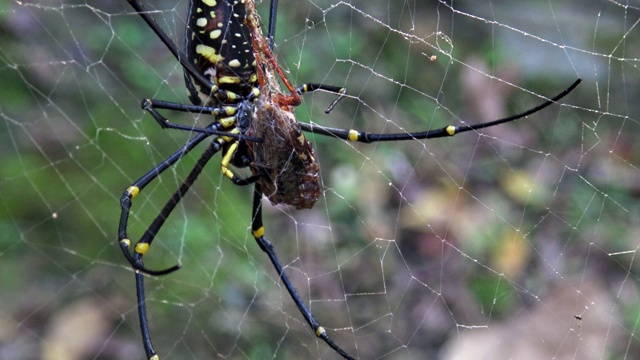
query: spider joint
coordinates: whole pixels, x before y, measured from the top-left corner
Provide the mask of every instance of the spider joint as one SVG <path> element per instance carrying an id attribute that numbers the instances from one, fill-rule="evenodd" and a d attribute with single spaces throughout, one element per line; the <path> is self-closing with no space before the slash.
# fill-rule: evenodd
<path id="1" fill-rule="evenodd" d="M 263 237 L 265 232 L 264 227 L 260 227 L 256 230 L 252 231 L 254 238 L 259 238 Z"/>
<path id="2" fill-rule="evenodd" d="M 131 243 L 130 239 L 126 238 L 124 238 L 120 240 L 121 247 L 122 246 L 128 249 L 129 248 L 130 248 Z"/>
<path id="3" fill-rule="evenodd" d="M 318 337 L 321 337 L 326 334 L 324 327 L 320 326 L 319 325 L 315 331 L 315 335 Z"/>
<path id="4" fill-rule="evenodd" d="M 132 199 L 136 197 L 139 193 L 140 192 L 140 188 L 136 186 L 131 186 L 127 188 L 126 192 L 127 196 L 131 198 Z"/>
<path id="5" fill-rule="evenodd" d="M 348 133 L 348 141 L 358 141 L 358 140 L 360 137 L 360 135 L 358 131 L 351 129 Z"/>
<path id="6" fill-rule="evenodd" d="M 147 243 L 140 243 L 136 244 L 134 249 L 137 254 L 144 255 L 149 249 L 149 244 Z"/>

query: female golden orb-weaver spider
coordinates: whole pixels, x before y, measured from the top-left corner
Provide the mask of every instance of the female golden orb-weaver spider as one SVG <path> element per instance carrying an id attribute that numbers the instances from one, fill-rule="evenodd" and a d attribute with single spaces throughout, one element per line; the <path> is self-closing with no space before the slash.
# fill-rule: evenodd
<path id="1" fill-rule="evenodd" d="M 449 125 L 440 129 L 409 133 L 382 134 L 326 127 L 296 122 L 292 109 L 299 104 L 304 93 L 320 90 L 335 93 L 339 97 L 327 108 L 328 113 L 345 94 L 345 88 L 315 83 L 292 86 L 271 51 L 275 24 L 277 0 L 272 0 L 267 37 L 263 37 L 261 24 L 253 0 L 190 0 L 184 54 L 146 11 L 139 0 L 127 0 L 172 53 L 184 69 L 185 82 L 192 105 L 148 99 L 142 100 L 142 106 L 162 128 L 181 130 L 194 134 L 183 146 L 128 187 L 121 198 L 121 214 L 118 233 L 119 245 L 135 272 L 138 306 L 144 348 L 148 359 L 159 359 L 152 345 L 145 304 L 144 275 L 164 275 L 179 269 L 179 265 L 161 270 L 152 270 L 145 267 L 142 260 L 157 233 L 212 157 L 218 152 L 222 153 L 221 167 L 223 175 L 239 186 L 254 185 L 251 221 L 252 234 L 260 248 L 266 253 L 294 302 L 314 333 L 341 356 L 348 359 L 354 358 L 334 342 L 309 310 L 295 290 L 265 233 L 263 225 L 261 201 L 264 194 L 273 204 L 292 205 L 298 209 L 311 208 L 321 195 L 314 149 L 305 137 L 304 132 L 351 141 L 370 143 L 447 137 L 513 121 L 541 110 L 567 95 L 579 84 L 579 79 L 560 94 L 523 113 L 494 121 L 462 126 Z M 185 179 L 138 241 L 133 245 L 127 233 L 128 221 L 132 200 L 150 183 L 206 139 L 212 137 L 212 141 Z M 202 129 L 170 122 L 159 113 L 159 109 L 212 115 L 212 122 Z M 231 168 L 248 168 L 252 174 L 247 177 L 238 177 Z"/>

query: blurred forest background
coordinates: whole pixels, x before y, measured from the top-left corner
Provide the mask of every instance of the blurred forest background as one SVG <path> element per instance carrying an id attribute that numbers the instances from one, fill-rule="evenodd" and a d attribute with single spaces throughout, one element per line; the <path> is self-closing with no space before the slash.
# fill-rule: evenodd
<path id="1" fill-rule="evenodd" d="M 294 83 L 318 82 L 347 87 L 349 96 L 328 115 L 322 111 L 335 97 L 330 94 L 308 94 L 296 112 L 297 121 L 378 132 L 406 132 L 491 120 L 526 110 L 559 93 L 579 77 L 585 79 L 579 88 L 555 105 L 518 122 L 448 139 L 365 145 L 311 135 L 322 172 L 323 196 L 311 211 L 265 205 L 265 228 L 303 299 L 339 346 L 360 359 L 436 359 L 630 359 L 639 358 L 640 280 L 636 257 L 640 243 L 640 109 L 639 105 L 640 14 L 639 1 L 486 1 L 280 0 L 275 52 Z M 128 185 L 185 143 L 189 134 L 163 130 L 139 106 L 144 97 L 187 103 L 181 67 L 124 0 L 0 0 L 0 265 L 0 359 L 143 359 L 133 275 L 116 242 L 120 195 Z M 166 224 L 144 260 L 154 270 L 180 263 L 183 269 L 168 276 L 147 278 L 146 286 L 153 339 L 161 359 L 253 359 L 338 358 L 309 329 L 249 232 L 252 189 L 235 187 L 221 176 L 216 158 Z M 136 241 L 196 161 L 203 145 L 134 199 L 129 234 Z M 181 45 L 188 1 L 145 2 L 161 26 Z M 210 117 L 164 112 L 173 122 L 204 125 Z M 257 7 L 266 20 L 270 3 L 263 1 Z"/>

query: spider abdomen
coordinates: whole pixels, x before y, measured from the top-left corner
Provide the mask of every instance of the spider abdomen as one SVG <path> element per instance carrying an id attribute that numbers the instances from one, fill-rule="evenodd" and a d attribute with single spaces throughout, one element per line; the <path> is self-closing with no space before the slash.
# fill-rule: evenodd
<path id="1" fill-rule="evenodd" d="M 253 157 L 250 167 L 252 172 L 257 175 L 261 175 L 259 182 L 264 193 L 272 204 L 285 204 L 294 206 L 298 209 L 307 208 L 312 208 L 321 193 L 318 174 L 319 168 L 316 162 L 313 148 L 306 138 L 291 112 L 283 110 L 271 102 L 258 100 L 253 120 L 246 135 L 263 139 L 262 143 L 248 143 Z"/>
<path id="2" fill-rule="evenodd" d="M 236 96 L 244 97 L 250 94 L 257 82 L 257 75 L 255 69 L 255 60 L 252 48 L 251 36 L 245 24 L 246 10 L 246 0 L 239 1 L 229 0 L 220 0 L 216 1 L 191 1 L 188 15 L 189 21 L 186 29 L 185 48 L 188 61 L 194 64 L 199 73 L 205 75 L 213 85 L 225 91 L 228 99 L 223 99 L 225 103 L 233 103 L 238 102 Z M 216 106 L 221 99 L 211 96 L 211 89 L 204 87 L 185 72 L 185 81 L 190 99 L 196 105 L 209 105 Z"/>

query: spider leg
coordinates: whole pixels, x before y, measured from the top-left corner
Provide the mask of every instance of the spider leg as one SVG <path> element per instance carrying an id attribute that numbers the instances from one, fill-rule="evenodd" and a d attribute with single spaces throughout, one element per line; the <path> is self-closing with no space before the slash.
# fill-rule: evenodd
<path id="1" fill-rule="evenodd" d="M 171 102 L 155 99 L 151 99 L 147 98 L 142 101 L 142 108 L 145 109 L 148 107 L 144 104 L 148 102 L 151 107 L 158 109 L 164 109 L 190 113 L 209 114 L 216 117 L 225 115 L 230 116 L 234 115 L 237 109 L 235 106 L 226 106 L 214 107 L 199 105 L 194 105 Z"/>
<path id="2" fill-rule="evenodd" d="M 183 157 L 190 152 L 201 142 L 210 135 L 199 133 L 191 139 L 177 151 L 171 155 L 136 181 L 124 191 L 120 201 L 121 212 L 118 231 L 118 242 L 124 255 L 132 266 L 138 270 L 146 270 L 139 267 L 130 252 L 131 242 L 128 238 L 127 231 L 128 221 L 132 200 L 152 181 Z M 158 276 L 158 272 L 146 271 L 144 271 Z"/>
<path id="3" fill-rule="evenodd" d="M 271 0 L 270 7 L 269 19 L 268 36 L 268 41 L 269 41 L 268 45 L 269 49 L 273 49 L 275 34 L 275 30 L 276 20 L 277 14 L 278 0 Z"/>
<path id="4" fill-rule="evenodd" d="M 229 165 L 233 156 L 237 152 L 240 142 L 236 141 L 231 144 L 229 148 L 225 153 L 222 159 L 221 164 L 221 173 L 231 180 L 235 185 L 242 186 L 248 185 L 254 183 L 260 179 L 261 175 L 255 175 L 245 178 L 239 178 L 229 169 Z"/>
<path id="5" fill-rule="evenodd" d="M 217 137 L 206 149 L 179 188 L 167 202 L 135 246 L 133 256 L 129 253 L 130 241 L 126 235 L 127 222 L 132 200 L 141 190 L 164 171 L 193 149 L 197 145 L 210 135 L 199 133 L 179 150 L 146 174 L 126 190 L 121 199 L 122 211 L 119 230 L 119 242 L 125 256 L 135 270 L 136 290 L 141 331 L 145 351 L 148 359 L 154 360 L 158 359 L 150 338 L 150 332 L 146 310 L 146 303 L 144 289 L 144 274 L 157 275 L 164 275 L 179 269 L 179 265 L 158 271 L 145 268 L 142 257 L 148 250 L 156 235 L 172 212 L 196 180 L 206 165 L 215 154 L 221 150 L 226 142 L 222 137 Z M 250 184 L 258 180 L 260 176 L 252 176 L 245 179 L 237 179 L 233 182 L 238 185 L 245 185 Z M 233 151 L 229 149 L 226 156 Z"/>
<path id="6" fill-rule="evenodd" d="M 195 68 L 194 64 L 190 63 L 187 56 L 181 51 L 150 15 L 139 0 L 128 0 L 129 4 L 133 7 L 136 12 L 147 24 L 160 39 L 179 62 L 186 71 L 203 86 L 208 89 L 211 89 L 211 93 L 214 95 L 224 96 L 225 95 L 220 93 L 223 92 L 217 85 L 213 85 L 206 77 Z"/>
<path id="7" fill-rule="evenodd" d="M 179 265 L 160 271 L 152 271 L 145 268 L 143 262 L 142 258 L 148 249 L 155 236 L 171 213 L 187 192 L 200 174 L 210 159 L 221 149 L 225 141 L 221 138 L 216 138 L 203 153 L 197 162 L 179 188 L 168 201 L 141 238 L 136 244 L 133 257 L 129 256 L 128 248 L 123 247 L 124 252 L 126 249 L 127 258 L 133 260 L 132 266 L 136 269 L 135 275 L 136 283 L 136 291 L 138 302 L 138 310 L 144 347 L 148 359 L 154 360 L 158 358 L 152 344 L 150 334 L 146 309 L 146 303 L 144 289 L 144 278 L 143 273 L 155 275 L 163 275 L 178 269 Z M 122 198 L 129 198 L 125 196 Z M 121 240 L 121 247 L 123 243 Z"/>
<path id="8" fill-rule="evenodd" d="M 210 157 L 220 150 L 225 141 L 222 137 L 216 138 L 203 154 L 187 178 L 166 205 L 134 247 L 134 257 L 130 252 L 131 243 L 127 234 L 127 226 L 132 200 L 150 183 L 166 170 L 191 151 L 200 143 L 210 135 L 203 133 L 198 133 L 177 151 L 171 155 L 128 187 L 123 194 L 120 201 L 121 211 L 118 234 L 119 243 L 124 255 L 134 269 L 152 275 L 161 275 L 169 273 L 178 269 L 179 265 L 159 271 L 146 269 L 139 258 L 147 251 L 155 235 L 173 209 L 195 180 Z M 215 122 L 207 128 L 216 128 L 220 125 Z"/>
<path id="9" fill-rule="evenodd" d="M 152 99 L 144 99 L 141 104 L 143 110 L 149 112 L 157 123 L 164 129 L 172 129 L 198 133 L 203 133 L 209 135 L 216 135 L 228 137 L 241 140 L 256 142 L 262 142 L 262 139 L 258 138 L 245 136 L 240 134 L 232 133 L 226 130 L 235 126 L 235 114 L 238 108 L 233 106 L 213 107 L 208 107 L 196 105 L 188 105 Z M 156 109 L 165 109 L 177 111 L 193 113 L 210 114 L 219 119 L 218 124 L 215 129 L 204 128 L 200 128 L 173 123 L 159 113 Z"/>
<path id="10" fill-rule="evenodd" d="M 261 249 L 266 252 L 284 285 L 301 313 L 314 332 L 316 336 L 320 338 L 345 359 L 355 359 L 336 344 L 328 335 L 325 330 L 315 318 L 298 294 L 286 273 L 280 261 L 272 244 L 264 235 L 265 231 L 262 221 L 262 198 L 263 194 L 260 185 L 256 182 L 254 192 L 253 203 L 252 234 Z"/>
<path id="11" fill-rule="evenodd" d="M 420 132 L 408 133 L 398 133 L 384 134 L 363 132 L 351 129 L 344 129 L 327 127 L 315 124 L 299 123 L 303 131 L 325 136 L 336 137 L 345 140 L 366 143 L 385 141 L 398 141 L 420 139 L 427 139 L 454 136 L 459 133 L 486 128 L 517 120 L 525 117 L 541 110 L 555 103 L 567 95 L 579 85 L 582 79 L 577 79 L 574 83 L 562 92 L 554 97 L 537 106 L 519 114 L 492 121 L 471 125 L 459 126 L 449 125 L 439 129 Z"/>
<path id="12" fill-rule="evenodd" d="M 312 92 L 316 91 L 321 90 L 333 93 L 338 94 L 338 97 L 325 109 L 325 113 L 329 114 L 338 103 L 340 101 L 343 99 L 347 89 L 343 87 L 339 87 L 317 83 L 306 83 L 296 87 L 294 91 L 300 95 L 308 92 Z"/>
<path id="13" fill-rule="evenodd" d="M 136 292 L 138 303 L 138 312 L 143 343 L 148 360 L 159 360 L 159 358 L 153 347 L 151 339 L 146 310 L 146 304 L 144 288 L 144 275 L 139 272 L 135 272 L 136 286 Z"/>

